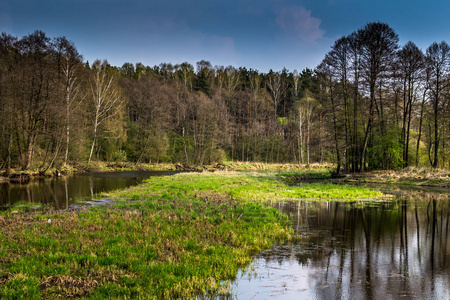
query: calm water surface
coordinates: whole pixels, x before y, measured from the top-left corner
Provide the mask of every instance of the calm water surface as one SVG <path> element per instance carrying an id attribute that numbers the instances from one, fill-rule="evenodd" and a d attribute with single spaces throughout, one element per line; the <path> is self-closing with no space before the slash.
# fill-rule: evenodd
<path id="1" fill-rule="evenodd" d="M 45 204 L 50 205 L 58 209 L 66 209 L 80 200 L 88 200 L 93 198 L 95 194 L 113 190 L 120 189 L 139 184 L 145 179 L 151 176 L 171 175 L 177 172 L 138 171 L 127 171 L 125 172 L 111 172 L 84 174 L 79 174 L 55 178 L 48 178 L 41 180 L 33 181 L 27 184 L 20 184 L 0 183 L 0 208 L 6 209 L 9 206 L 20 201 Z"/>
<path id="2" fill-rule="evenodd" d="M 390 191 L 397 195 L 394 199 L 364 207 L 357 203 L 297 201 L 277 204 L 276 207 L 292 217 L 295 235 L 292 243 L 285 245 L 277 245 L 273 249 L 260 253 L 249 268 L 239 271 L 237 278 L 232 284 L 233 298 L 240 299 L 450 299 L 450 247 L 449 230 L 450 204 L 449 191 L 443 190 L 424 191 L 399 189 Z M 0 184 L 0 208 L 5 208 L 19 201 L 48 204 L 58 209 L 66 209 L 76 204 L 78 199 L 92 199 L 95 194 L 136 185 L 151 176 L 175 174 L 175 172 L 133 172 L 122 172 L 85 174 L 35 181 L 25 185 L 4 183 Z"/>
<path id="3" fill-rule="evenodd" d="M 295 238 L 293 242 L 287 245 L 279 245 L 268 251 L 261 253 L 247 270 L 241 270 L 232 285 L 233 299 L 450 299 L 450 281 L 449 196 L 444 194 L 415 191 L 409 195 L 398 196 L 393 200 L 364 207 L 360 205 L 338 202 L 308 202 L 300 201 L 278 204 L 277 207 L 291 216 L 294 221 Z"/>

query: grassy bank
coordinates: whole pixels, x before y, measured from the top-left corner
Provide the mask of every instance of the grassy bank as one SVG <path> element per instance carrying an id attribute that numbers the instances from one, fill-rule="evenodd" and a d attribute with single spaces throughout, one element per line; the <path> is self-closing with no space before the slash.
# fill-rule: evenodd
<path id="1" fill-rule="evenodd" d="M 48 211 L 44 213 L 22 214 L 2 213 L 0 220 L 0 298 L 15 299 L 65 298 L 76 297 L 97 299 L 112 298 L 191 298 L 198 295 L 225 294 L 230 293 L 226 280 L 232 280 L 238 269 L 248 264 L 254 254 L 278 241 L 284 241 L 290 239 L 290 230 L 285 228 L 288 223 L 286 216 L 263 202 L 302 198 L 345 199 L 380 198 L 382 193 L 364 188 L 314 183 L 293 186 L 290 173 L 203 172 L 199 173 L 186 173 L 163 177 L 152 177 L 142 185 L 109 194 L 116 199 L 115 205 L 95 207 L 89 210 L 66 212 Z"/>

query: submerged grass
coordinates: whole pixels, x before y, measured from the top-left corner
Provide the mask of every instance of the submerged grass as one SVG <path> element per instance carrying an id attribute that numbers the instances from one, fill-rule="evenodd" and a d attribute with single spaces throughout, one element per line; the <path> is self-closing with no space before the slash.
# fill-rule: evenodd
<path id="1" fill-rule="evenodd" d="M 115 204 L 76 211 L 63 212 L 51 211 L 22 214 L 0 213 L 0 299 L 83 298 L 97 299 L 112 298 L 135 298 L 156 299 L 193 298 L 197 296 L 228 294 L 230 290 L 226 282 L 236 276 L 237 270 L 250 262 L 254 253 L 271 246 L 274 242 L 288 240 L 291 233 L 286 227 L 288 221 L 286 216 L 262 202 L 297 198 L 344 199 L 376 198 L 381 196 L 380 192 L 363 188 L 319 183 L 293 185 L 289 179 L 291 175 L 283 173 L 204 172 L 200 173 L 183 173 L 172 176 L 152 177 L 142 185 L 109 194 L 117 199 Z"/>

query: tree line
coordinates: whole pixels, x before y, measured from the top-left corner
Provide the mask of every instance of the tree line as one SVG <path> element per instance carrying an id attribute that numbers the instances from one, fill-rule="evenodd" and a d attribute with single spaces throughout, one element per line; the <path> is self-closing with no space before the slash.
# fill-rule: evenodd
<path id="1" fill-rule="evenodd" d="M 337 167 L 338 171 L 342 166 L 345 170 L 358 171 L 368 169 L 382 169 L 401 168 L 409 166 L 430 165 L 436 167 L 449 167 L 449 151 L 448 147 L 450 123 L 449 100 L 449 88 L 450 46 L 444 41 L 438 43 L 434 42 L 423 52 L 411 41 L 400 47 L 398 35 L 386 24 L 377 22 L 367 24 L 358 30 L 337 40 L 316 70 L 320 87 L 320 96 L 330 105 Z"/>
<path id="2" fill-rule="evenodd" d="M 50 38 L 41 30 L 19 38 L 3 32 L 0 39 L 0 167 L 8 173 L 11 168 L 19 167 L 25 170 L 35 167 L 41 171 L 73 162 L 107 161 L 158 162 L 185 163 L 191 165 L 212 164 L 226 160 L 273 162 L 293 162 L 301 164 L 332 162 L 337 164 L 337 170 L 353 171 L 399 168 L 415 165 L 449 166 L 448 152 L 449 128 L 449 79 L 450 47 L 444 42 L 432 44 L 424 54 L 412 41 L 399 47 L 397 34 L 385 23 L 369 23 L 350 35 L 337 40 L 316 70 L 290 71 L 286 69 L 265 73 L 243 67 L 215 66 L 203 59 L 194 66 L 186 62 L 174 65 L 166 62 L 153 67 L 125 62 L 121 67 L 112 66 L 106 61 L 85 62 L 73 43 L 65 37 Z"/>

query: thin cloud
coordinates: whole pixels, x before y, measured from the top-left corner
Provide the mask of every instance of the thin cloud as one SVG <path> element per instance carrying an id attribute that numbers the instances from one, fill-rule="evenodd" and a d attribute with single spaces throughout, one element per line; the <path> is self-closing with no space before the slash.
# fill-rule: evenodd
<path id="1" fill-rule="evenodd" d="M 311 15 L 311 11 L 299 6 L 293 7 L 286 7 L 281 10 L 278 15 L 276 19 L 276 23 L 284 30 L 295 35 L 301 39 L 310 42 L 314 42 L 324 37 L 325 31 L 320 28 L 321 20 L 312 16 Z"/>

